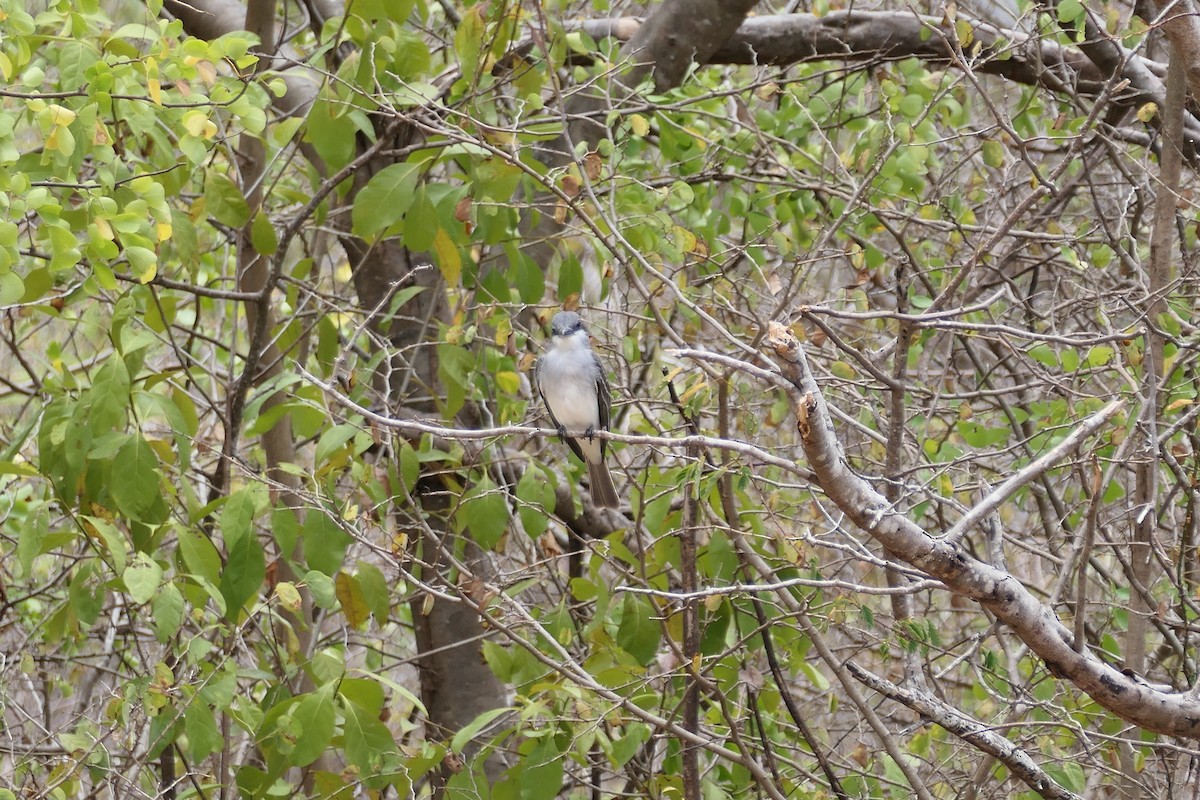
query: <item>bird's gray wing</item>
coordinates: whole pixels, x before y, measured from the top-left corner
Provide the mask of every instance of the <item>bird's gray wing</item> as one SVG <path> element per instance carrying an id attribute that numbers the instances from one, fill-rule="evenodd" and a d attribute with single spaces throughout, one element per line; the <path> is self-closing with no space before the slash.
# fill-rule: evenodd
<path id="1" fill-rule="evenodd" d="M 611 395 L 603 364 L 594 352 L 593 357 L 597 376 L 596 385 L 596 391 L 599 407 L 600 430 L 608 430 L 610 426 L 611 406 Z M 602 459 L 606 450 L 607 440 L 601 440 L 600 445 Z"/>

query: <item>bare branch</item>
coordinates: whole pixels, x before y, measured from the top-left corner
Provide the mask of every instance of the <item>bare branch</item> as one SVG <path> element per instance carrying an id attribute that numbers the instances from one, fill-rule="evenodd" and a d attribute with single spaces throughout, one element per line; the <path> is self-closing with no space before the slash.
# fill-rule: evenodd
<path id="1" fill-rule="evenodd" d="M 952 591 L 976 600 L 1007 625 L 1034 652 L 1044 660 L 1051 673 L 1071 681 L 1109 711 L 1148 730 L 1189 738 L 1200 738 L 1200 700 L 1192 696 L 1153 688 L 1134 676 L 1126 674 L 1086 651 L 1076 652 L 1072 633 L 1011 574 L 973 559 L 957 547 L 930 535 L 913 521 L 895 512 L 883 496 L 849 468 L 841 453 L 828 409 L 799 342 L 783 325 L 772 324 L 767 342 L 781 362 L 784 375 L 793 383 L 789 393 L 803 445 L 819 485 L 842 512 L 894 554 L 945 583 Z"/>

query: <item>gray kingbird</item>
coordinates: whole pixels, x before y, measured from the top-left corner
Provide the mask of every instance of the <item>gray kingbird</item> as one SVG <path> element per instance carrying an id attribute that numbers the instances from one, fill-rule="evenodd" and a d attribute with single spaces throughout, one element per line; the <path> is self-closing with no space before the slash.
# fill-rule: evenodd
<path id="1" fill-rule="evenodd" d="M 568 310 L 554 315 L 551 324 L 551 345 L 537 363 L 534 382 L 554 425 L 571 450 L 587 465 L 593 502 L 599 507 L 618 508 L 619 500 L 605 459 L 606 441 L 594 439 L 594 432 L 608 429 L 610 418 L 610 391 L 602 364 L 590 345 L 589 336 L 579 315 Z M 568 431 L 584 436 L 567 436 Z"/>

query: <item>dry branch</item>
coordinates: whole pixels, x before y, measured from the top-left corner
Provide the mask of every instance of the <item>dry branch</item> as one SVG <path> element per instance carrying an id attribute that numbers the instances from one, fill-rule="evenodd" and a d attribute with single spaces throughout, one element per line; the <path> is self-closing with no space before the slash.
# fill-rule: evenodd
<path id="1" fill-rule="evenodd" d="M 846 464 L 833 429 L 832 418 L 799 341 L 783 326 L 773 322 L 766 342 L 780 361 L 783 374 L 791 383 L 789 390 L 803 447 L 820 488 L 838 508 L 894 555 L 946 584 L 955 593 L 974 599 L 1007 625 L 1035 653 L 1044 660 L 1051 674 L 1070 681 L 1108 711 L 1147 730 L 1200 740 L 1200 702 L 1192 695 L 1159 690 L 1103 661 L 1088 651 L 1076 652 L 1072 634 L 1049 607 L 1042 604 L 1011 574 L 976 560 L 954 544 L 934 536 L 903 515 L 895 512 L 885 498 Z"/>

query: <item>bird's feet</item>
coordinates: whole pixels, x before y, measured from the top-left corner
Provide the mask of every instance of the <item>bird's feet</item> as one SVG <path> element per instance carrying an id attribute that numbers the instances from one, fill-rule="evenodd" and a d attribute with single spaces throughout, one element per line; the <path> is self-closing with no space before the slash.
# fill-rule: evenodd
<path id="1" fill-rule="evenodd" d="M 593 425 L 589 425 L 585 431 L 585 435 L 589 441 L 594 441 L 594 438 L 596 431 L 595 427 Z"/>
<path id="2" fill-rule="evenodd" d="M 557 432 L 561 441 L 564 443 L 567 437 L 567 432 L 565 428 L 561 425 L 557 427 Z"/>

